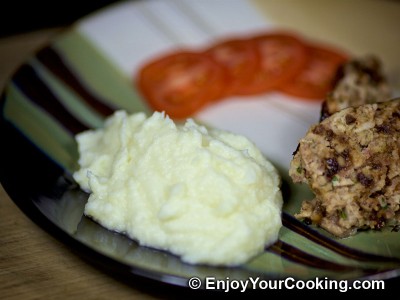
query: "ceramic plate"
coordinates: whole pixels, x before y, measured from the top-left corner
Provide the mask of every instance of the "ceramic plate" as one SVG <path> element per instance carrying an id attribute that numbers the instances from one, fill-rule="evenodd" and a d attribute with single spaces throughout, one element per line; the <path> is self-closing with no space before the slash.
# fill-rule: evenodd
<path id="1" fill-rule="evenodd" d="M 155 1 L 126 1 L 115 4 L 82 19 L 25 62 L 12 77 L 3 94 L 1 108 L 3 144 L 2 167 L 2 184 L 11 197 L 26 214 L 44 229 L 98 265 L 121 273 L 138 275 L 177 285 L 186 286 L 189 278 L 195 276 L 201 278 L 207 277 L 245 279 L 251 277 L 312 279 L 317 277 L 352 280 L 363 278 L 385 279 L 400 276 L 400 233 L 395 230 L 366 231 L 345 239 L 335 239 L 324 232 L 298 222 L 291 216 L 299 209 L 301 201 L 313 196 L 306 187 L 292 184 L 287 174 L 289 163 L 299 140 L 319 117 L 320 103 L 295 99 L 275 92 L 249 97 L 233 97 L 201 111 L 193 117 L 208 125 L 242 134 L 251 139 L 280 170 L 283 180 L 284 204 L 283 225 L 278 242 L 242 267 L 224 268 L 185 264 L 178 258 L 168 253 L 140 246 L 134 241 L 105 229 L 83 216 L 83 209 L 88 196 L 77 187 L 71 176 L 77 165 L 78 154 L 74 136 L 81 131 L 102 126 L 104 119 L 116 109 L 124 109 L 130 112 L 143 111 L 150 115 L 151 111 L 133 85 L 133 79 L 142 62 L 167 51 L 184 48 L 198 49 L 228 36 L 246 36 L 259 32 L 284 28 L 359 54 L 370 52 L 380 55 L 387 66 L 392 83 L 396 84 L 396 71 L 400 70 L 390 49 L 396 45 L 393 29 L 375 36 L 369 29 L 369 43 L 365 45 L 365 28 L 357 22 L 370 16 L 368 11 L 361 11 L 359 16 L 348 18 L 345 13 L 340 21 L 332 14 L 345 12 L 350 5 L 342 1 L 329 2 L 326 6 L 314 1 L 290 2 L 292 6 L 285 6 L 281 1 L 211 0 L 195 1 L 183 0 Z M 385 27 L 399 19 L 392 11 L 393 2 L 366 1 L 366 7 L 375 8 L 374 16 L 384 13 Z"/>

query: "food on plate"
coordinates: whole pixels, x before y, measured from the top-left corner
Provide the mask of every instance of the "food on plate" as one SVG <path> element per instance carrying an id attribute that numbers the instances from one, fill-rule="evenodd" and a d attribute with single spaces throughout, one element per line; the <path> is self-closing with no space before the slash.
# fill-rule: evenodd
<path id="1" fill-rule="evenodd" d="M 364 57 L 353 58 L 342 65 L 337 72 L 334 86 L 331 92 L 327 94 L 326 98 L 322 105 L 321 116 L 321 120 L 338 111 L 345 108 L 358 105 L 386 101 L 391 98 L 392 92 L 386 76 L 383 71 L 383 67 L 382 63 L 378 57 L 374 55 L 368 55 Z"/>
<path id="2" fill-rule="evenodd" d="M 295 76 L 306 66 L 308 58 L 307 47 L 304 41 L 293 34 L 278 32 L 273 32 L 257 36 L 248 41 L 254 46 L 260 57 L 258 67 L 250 76 L 245 87 L 241 90 L 239 94 L 246 95 L 258 94 L 273 90 Z"/>
<path id="3" fill-rule="evenodd" d="M 224 95 L 224 89 L 227 79 L 226 71 L 209 56 L 202 53 L 185 51 L 181 51 L 161 57 L 147 64 L 140 70 L 137 80 L 137 84 L 141 92 L 153 110 L 167 112 L 170 117 L 176 119 L 183 119 L 188 117 L 208 104 Z"/>
<path id="4" fill-rule="evenodd" d="M 219 65 L 220 63 L 226 71 L 227 75 L 227 81 L 225 84 L 223 97 L 243 93 L 243 91 L 250 82 L 252 76 L 256 71 L 259 65 L 260 56 L 252 41 L 245 39 L 229 39 L 218 43 L 205 50 L 205 54 L 211 55 Z"/>
<path id="5" fill-rule="evenodd" d="M 319 123 L 312 126 L 301 140 L 291 163 L 289 173 L 294 182 L 308 184 L 315 195 L 315 199 L 303 202 L 301 210 L 296 217 L 316 224 L 338 237 L 345 237 L 355 234 L 358 230 L 367 229 L 380 229 L 387 225 L 400 223 L 400 98 L 388 101 L 346 108 L 334 113 Z"/>
<path id="6" fill-rule="evenodd" d="M 286 82 L 280 87 L 280 91 L 292 96 L 309 99 L 315 99 L 320 100 L 325 98 L 328 93 L 332 90 L 334 84 L 334 80 L 340 66 L 349 59 L 347 55 L 333 48 L 320 45 L 309 45 L 308 48 L 309 53 L 307 63 L 293 78 Z"/>
<path id="7" fill-rule="evenodd" d="M 256 95 L 272 91 L 279 91 L 299 98 L 324 100 L 327 92 L 332 88 L 335 74 L 340 65 L 348 59 L 348 55 L 330 46 L 324 45 L 310 41 L 293 32 L 281 31 L 269 31 L 245 38 L 232 37 L 217 42 L 200 51 L 178 50 L 147 60 L 139 69 L 134 80 L 134 84 L 152 109 L 156 111 L 165 111 L 172 119 L 184 119 L 191 116 L 208 105 L 212 104 L 217 100 L 225 99 L 230 96 L 241 96 Z"/>
<path id="8" fill-rule="evenodd" d="M 168 251 L 181 257 L 184 262 L 217 265 L 240 265 L 263 251 L 265 247 L 276 242 L 281 225 L 282 194 L 280 188 L 280 178 L 276 169 L 248 139 L 243 136 L 202 126 L 189 119 L 183 124 L 178 125 L 163 113 L 155 112 L 148 119 L 144 113 L 128 114 L 124 111 L 117 111 L 105 121 L 104 127 L 83 132 L 76 136 L 80 156 L 79 161 L 80 168 L 72 175 L 82 189 L 90 194 L 84 213 L 108 229 L 125 234 L 142 245 Z"/>

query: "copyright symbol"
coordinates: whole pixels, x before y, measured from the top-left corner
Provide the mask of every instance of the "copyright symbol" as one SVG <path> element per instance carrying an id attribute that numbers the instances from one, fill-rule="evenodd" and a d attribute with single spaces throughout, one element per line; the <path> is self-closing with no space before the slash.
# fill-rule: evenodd
<path id="1" fill-rule="evenodd" d="M 193 277 L 188 280 L 188 286 L 192 289 L 199 289 L 201 286 L 201 280 L 197 277 Z"/>

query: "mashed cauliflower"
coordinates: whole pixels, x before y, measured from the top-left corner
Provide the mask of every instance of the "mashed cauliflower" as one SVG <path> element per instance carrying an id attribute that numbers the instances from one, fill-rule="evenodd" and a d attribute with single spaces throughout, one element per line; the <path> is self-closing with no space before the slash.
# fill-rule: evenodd
<path id="1" fill-rule="evenodd" d="M 83 212 L 108 229 L 125 234 L 142 245 L 169 251 L 189 263 L 202 263 L 212 265 L 239 265 L 261 253 L 265 247 L 276 241 L 281 224 L 282 195 L 280 189 L 280 179 L 275 168 L 247 138 L 227 132 L 204 128 L 189 118 L 183 126 L 178 125 L 162 113 L 156 112 L 148 119 L 143 112 L 129 115 L 124 111 L 117 111 L 107 119 L 103 128 L 83 132 L 76 136 L 80 156 L 79 161 L 80 169 L 73 174 L 80 187 L 91 194 Z"/>

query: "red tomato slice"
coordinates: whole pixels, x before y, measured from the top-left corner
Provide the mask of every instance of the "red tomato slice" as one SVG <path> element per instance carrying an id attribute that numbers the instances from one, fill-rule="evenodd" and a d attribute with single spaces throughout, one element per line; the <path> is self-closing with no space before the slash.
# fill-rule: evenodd
<path id="1" fill-rule="evenodd" d="M 227 95 L 242 94 L 252 76 L 257 69 L 259 62 L 259 55 L 252 40 L 234 39 L 226 40 L 215 45 L 208 49 L 206 53 L 211 55 L 217 62 L 226 68 L 228 77 L 228 85 L 226 88 Z"/>
<path id="2" fill-rule="evenodd" d="M 321 46 L 311 45 L 309 46 L 310 52 L 309 60 L 304 70 L 289 82 L 285 83 L 279 90 L 285 93 L 297 97 L 309 99 L 323 100 L 326 96 L 328 92 L 332 90 L 336 73 L 340 65 L 344 63 L 348 58 L 346 55 L 336 50 Z"/>
<path id="3" fill-rule="evenodd" d="M 215 100 L 223 95 L 227 77 L 224 69 L 211 58 L 211 56 L 202 53 L 183 51 L 166 55 L 143 66 L 140 70 L 137 79 L 137 86 L 152 108 L 157 111 L 165 111 L 171 118 L 178 119 L 183 119 L 189 117 L 210 102 Z"/>
<path id="4" fill-rule="evenodd" d="M 307 47 L 302 41 L 302 40 L 289 33 L 277 32 L 258 36 L 252 39 L 260 58 L 258 68 L 250 77 L 245 86 L 241 91 L 241 95 L 259 94 L 273 89 L 281 85 L 292 78 L 299 73 L 306 63 L 307 59 Z"/>

